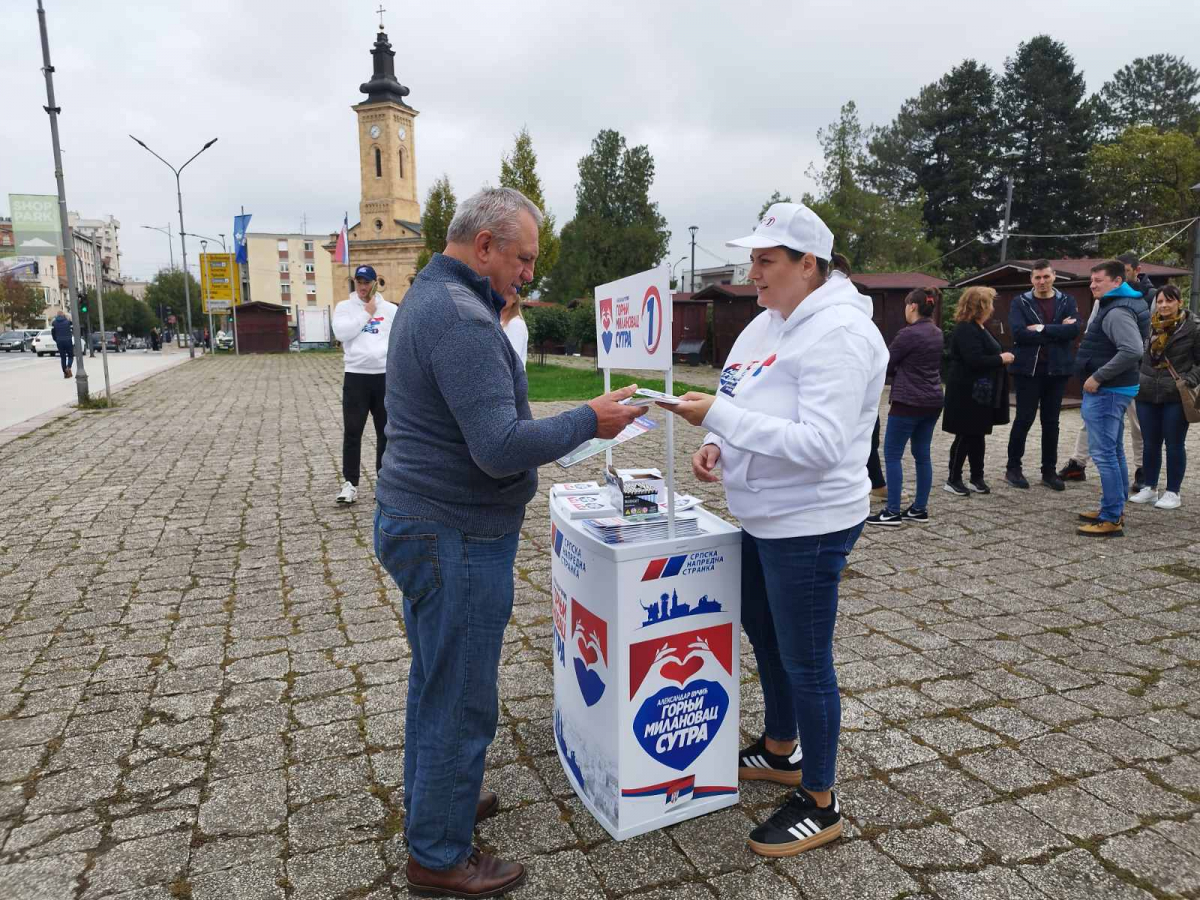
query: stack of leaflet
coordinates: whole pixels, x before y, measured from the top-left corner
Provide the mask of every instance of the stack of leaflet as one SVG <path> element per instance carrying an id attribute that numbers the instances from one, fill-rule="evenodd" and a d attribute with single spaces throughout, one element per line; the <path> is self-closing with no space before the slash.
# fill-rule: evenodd
<path id="1" fill-rule="evenodd" d="M 668 539 L 668 516 L 661 512 L 646 515 L 592 519 L 587 520 L 583 523 L 595 537 L 607 544 L 626 544 Z M 679 538 L 694 536 L 700 534 L 699 517 L 694 513 L 683 512 L 676 515 L 674 537 Z"/>

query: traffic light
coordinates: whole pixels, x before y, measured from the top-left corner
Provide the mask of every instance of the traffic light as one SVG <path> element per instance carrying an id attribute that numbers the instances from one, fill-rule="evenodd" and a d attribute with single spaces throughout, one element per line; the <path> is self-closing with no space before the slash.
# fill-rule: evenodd
<path id="1" fill-rule="evenodd" d="M 80 291 L 79 296 L 79 310 L 81 317 L 87 317 L 89 312 L 88 299 L 88 295 L 86 291 Z"/>

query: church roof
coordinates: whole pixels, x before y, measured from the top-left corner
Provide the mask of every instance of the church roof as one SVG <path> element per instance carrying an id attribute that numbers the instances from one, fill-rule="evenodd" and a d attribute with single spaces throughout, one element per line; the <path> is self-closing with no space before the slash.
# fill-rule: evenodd
<path id="1" fill-rule="evenodd" d="M 360 86 L 360 91 L 368 95 L 364 102 L 370 103 L 392 101 L 409 108 L 404 98 L 410 93 L 410 89 L 399 82 L 394 71 L 394 59 L 395 53 L 392 49 L 386 33 L 380 30 L 372 50 L 373 64 L 373 71 L 371 79 Z"/>

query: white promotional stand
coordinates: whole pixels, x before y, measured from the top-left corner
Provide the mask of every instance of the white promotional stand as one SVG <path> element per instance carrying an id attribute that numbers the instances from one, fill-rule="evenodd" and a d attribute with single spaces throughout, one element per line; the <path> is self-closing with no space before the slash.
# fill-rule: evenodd
<path id="1" fill-rule="evenodd" d="M 698 535 L 674 537 L 673 415 L 667 414 L 666 482 L 671 525 L 666 539 L 611 545 L 601 541 L 554 499 L 550 499 L 554 644 L 554 726 L 559 757 L 570 783 L 586 807 L 615 839 L 622 840 L 737 803 L 741 531 L 700 507 Z M 665 267 L 597 288 L 598 348 L 607 391 L 612 367 L 663 370 L 671 393 L 671 324 Z"/>

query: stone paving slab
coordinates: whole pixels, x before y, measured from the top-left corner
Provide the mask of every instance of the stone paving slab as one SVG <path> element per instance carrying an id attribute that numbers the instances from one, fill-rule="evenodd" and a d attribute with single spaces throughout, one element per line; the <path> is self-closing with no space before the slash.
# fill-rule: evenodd
<path id="1" fill-rule="evenodd" d="M 123 391 L 119 409 L 61 418 L 0 448 L 8 504 L 0 532 L 0 899 L 385 898 L 405 896 L 401 755 L 408 659 L 397 590 L 373 560 L 369 480 L 356 507 L 335 507 L 341 443 L 340 360 L 332 355 L 200 359 Z M 486 781 L 502 791 L 501 812 L 478 830 L 482 845 L 528 860 L 532 875 L 517 897 L 940 899 L 1200 898 L 1200 475 L 1188 475 L 1181 510 L 1128 509 L 1128 538 L 1099 543 L 1074 535 L 1075 513 L 1096 503 L 1096 479 L 1062 493 L 1011 490 L 1000 478 L 1007 428 L 988 443 L 993 495 L 961 500 L 935 490 L 928 526 L 866 532 L 845 575 L 835 642 L 844 707 L 839 776 L 848 837 L 799 858 L 768 862 L 746 851 L 745 835 L 784 795 L 761 781 L 747 786 L 737 807 L 622 843 L 613 843 L 572 794 L 552 747 L 547 485 L 565 473 L 548 466 L 526 522 L 517 559 L 517 597 L 500 670 L 501 718 Z M 694 482 L 687 461 L 701 431 L 681 424 L 677 433 L 679 485 L 725 515 L 721 488 Z M 742 640 L 742 731 L 749 740 L 761 729 L 762 698 L 748 645 Z M 664 450 L 661 429 L 619 451 L 631 465 L 655 464 Z M 936 475 L 943 476 L 948 437 L 938 432 L 934 447 Z M 1073 439 L 1078 413 L 1066 412 L 1062 453 Z M 535 414 L 549 415 L 571 404 L 540 404 Z M 1200 460 L 1199 428 L 1188 443 Z M 568 478 L 595 474 L 585 463 Z"/>

